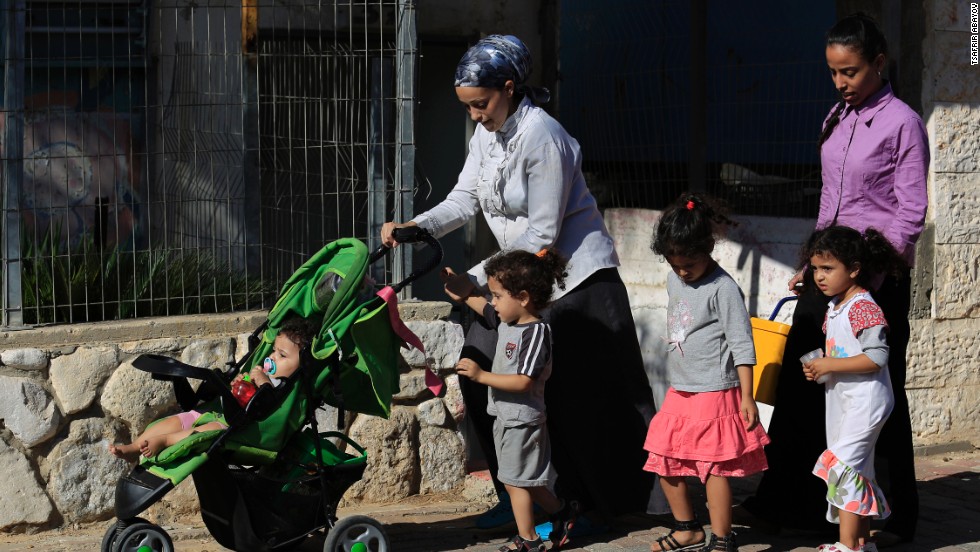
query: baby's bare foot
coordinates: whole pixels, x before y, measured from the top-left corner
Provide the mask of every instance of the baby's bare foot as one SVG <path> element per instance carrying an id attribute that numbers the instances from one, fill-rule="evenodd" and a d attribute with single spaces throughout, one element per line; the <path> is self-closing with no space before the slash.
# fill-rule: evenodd
<path id="1" fill-rule="evenodd" d="M 140 453 L 140 448 L 135 444 L 109 444 L 108 450 L 113 456 L 132 462 L 136 460 Z"/>
<path id="2" fill-rule="evenodd" d="M 165 436 L 155 436 L 146 438 L 140 445 L 139 449 L 141 454 L 145 457 L 150 458 L 156 455 L 167 446 Z"/>

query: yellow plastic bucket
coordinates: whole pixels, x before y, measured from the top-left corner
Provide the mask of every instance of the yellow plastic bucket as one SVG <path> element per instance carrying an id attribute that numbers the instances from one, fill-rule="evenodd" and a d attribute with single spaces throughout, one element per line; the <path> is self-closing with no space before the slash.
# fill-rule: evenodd
<path id="1" fill-rule="evenodd" d="M 756 401 L 772 405 L 775 399 L 776 385 L 790 325 L 760 318 L 752 317 L 751 321 L 754 345 L 757 359 L 753 372 L 753 390 Z"/>

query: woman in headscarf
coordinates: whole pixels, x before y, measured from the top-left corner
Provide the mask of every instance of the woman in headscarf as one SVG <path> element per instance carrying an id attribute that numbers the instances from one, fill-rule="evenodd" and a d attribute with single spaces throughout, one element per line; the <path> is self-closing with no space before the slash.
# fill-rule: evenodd
<path id="1" fill-rule="evenodd" d="M 455 93 L 477 126 L 457 184 L 442 203 L 406 223 L 385 223 L 380 234 L 384 243 L 394 247 L 393 229 L 417 224 L 440 238 L 482 212 L 501 250 L 539 251 L 553 248 L 569 259 L 566 289 L 555 289 L 554 301 L 544 315 L 553 332 L 554 369 L 546 387 L 545 398 L 559 496 L 578 501 L 588 516 L 578 522 L 579 531 L 607 522 L 612 515 L 646 510 L 654 478 L 643 470 L 645 429 L 654 412 L 654 401 L 644 368 L 627 293 L 617 269 L 619 262 L 612 239 L 583 177 L 580 144 L 554 119 L 538 106 L 551 98 L 547 89 L 530 86 L 531 56 L 524 43 L 514 36 L 492 35 L 480 40 L 464 54 L 455 72 Z M 496 471 L 491 429 L 493 420 L 486 414 L 487 388 L 461 378 L 464 400 L 492 474 Z M 468 330 L 462 355 L 489 370 L 498 335 L 478 319 Z M 487 280 L 481 263 L 463 275 L 446 274 L 450 286 L 454 278 L 468 278 L 484 291 Z M 492 526 L 495 513 L 506 518 L 510 509 L 504 504 L 479 520 L 477 525 Z M 502 501 L 506 496 L 500 483 L 494 480 Z M 548 534 L 547 527 L 538 527 L 539 533 Z"/>

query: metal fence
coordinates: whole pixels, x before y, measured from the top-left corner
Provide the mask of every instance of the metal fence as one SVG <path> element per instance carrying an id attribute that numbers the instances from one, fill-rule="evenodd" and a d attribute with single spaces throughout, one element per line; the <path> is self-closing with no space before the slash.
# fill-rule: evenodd
<path id="1" fill-rule="evenodd" d="M 560 114 L 562 123 L 582 143 L 588 182 L 602 207 L 662 208 L 686 189 L 701 189 L 727 200 L 735 213 L 776 216 L 815 217 L 819 200 L 820 178 L 816 140 L 822 120 L 835 101 L 835 92 L 827 73 L 822 35 L 835 21 L 834 1 L 796 3 L 756 0 L 744 2 L 620 0 L 604 4 L 587 0 L 564 0 L 561 4 L 561 55 Z"/>
<path id="2" fill-rule="evenodd" d="M 285 278 L 324 243 L 350 235 L 375 245 L 381 221 L 408 219 L 413 184 L 413 112 L 416 48 L 414 0 L 250 2 L 155 0 L 9 0 L 1 6 L 3 69 L 0 147 L 3 193 L 3 326 L 65 323 L 156 315 L 232 311 L 268 307 Z M 399 278 L 408 261 L 402 256 L 375 276 Z"/>

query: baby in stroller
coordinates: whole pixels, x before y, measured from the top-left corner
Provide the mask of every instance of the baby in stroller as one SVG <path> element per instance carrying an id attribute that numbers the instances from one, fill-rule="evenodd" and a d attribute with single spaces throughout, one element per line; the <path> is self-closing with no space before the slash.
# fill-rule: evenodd
<path id="1" fill-rule="evenodd" d="M 274 342 L 272 351 L 261 366 L 256 365 L 247 373 L 241 372 L 233 382 L 233 388 L 241 382 L 250 382 L 257 388 L 271 384 L 275 389 L 271 395 L 263 395 L 272 405 L 287 394 L 292 383 L 290 378 L 300 366 L 300 353 L 303 348 L 308 348 L 319 327 L 315 321 L 295 315 L 284 322 Z M 229 428 L 220 412 L 202 412 L 191 410 L 166 417 L 151 425 L 129 444 L 109 444 L 109 452 L 115 456 L 133 462 L 141 455 L 148 458 L 153 457 L 162 450 L 175 444 L 194 433 Z"/>

